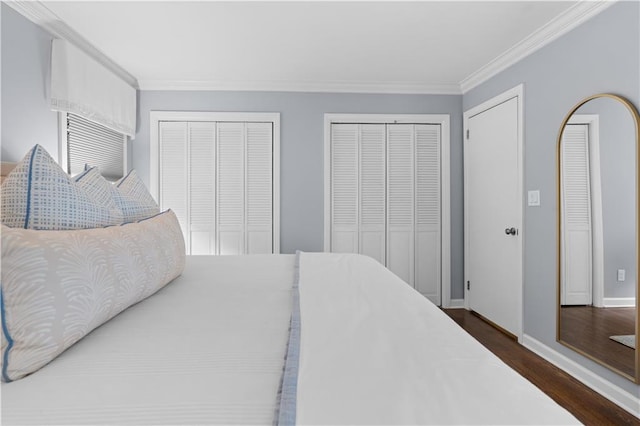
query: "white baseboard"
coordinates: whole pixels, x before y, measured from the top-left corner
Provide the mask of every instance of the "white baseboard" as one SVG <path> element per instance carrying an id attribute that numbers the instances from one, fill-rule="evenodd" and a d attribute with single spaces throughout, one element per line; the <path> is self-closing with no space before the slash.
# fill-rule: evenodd
<path id="1" fill-rule="evenodd" d="M 604 307 L 635 307 L 636 301 L 635 297 L 621 298 L 606 298 L 605 296 L 604 301 Z"/>
<path id="2" fill-rule="evenodd" d="M 449 304 L 450 305 L 445 308 L 449 309 L 457 309 L 464 308 L 464 299 L 451 299 Z"/>
<path id="3" fill-rule="evenodd" d="M 560 368 L 584 384 L 627 411 L 640 419 L 640 398 L 615 385 L 592 372 L 581 365 L 549 347 L 532 337 L 525 334 L 522 341 L 523 346 Z"/>

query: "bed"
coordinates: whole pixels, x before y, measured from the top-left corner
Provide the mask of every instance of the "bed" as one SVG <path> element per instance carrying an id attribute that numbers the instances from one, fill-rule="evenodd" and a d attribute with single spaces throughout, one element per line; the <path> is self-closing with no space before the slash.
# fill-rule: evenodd
<path id="1" fill-rule="evenodd" d="M 575 418 L 477 342 L 433 304 L 372 258 L 359 255 L 299 252 L 294 255 L 184 256 L 180 230 L 171 211 L 138 221 L 96 229 L 49 231 L 2 227 L 2 418 L 2 425 L 25 424 L 316 424 L 576 424 Z M 60 300 L 66 293 L 54 291 L 57 270 L 70 275 L 99 270 L 103 272 L 90 274 L 93 294 L 109 285 L 121 286 L 109 293 L 115 298 L 130 293 L 135 286 L 123 287 L 122 282 L 146 281 L 149 276 L 160 277 L 161 285 L 144 285 L 134 298 L 112 303 L 108 311 L 83 299 L 81 306 L 100 311 L 91 315 L 101 318 L 70 339 L 52 326 L 42 332 L 67 338 L 43 361 L 29 360 L 19 368 L 19 324 L 31 325 L 31 316 L 19 317 L 24 306 L 11 302 L 17 293 L 31 291 L 37 317 L 50 311 L 44 300 Z M 109 262 L 94 259 L 86 246 L 98 253 L 117 253 L 116 266 L 95 267 Z M 51 262 L 38 273 L 38 259 L 32 253 L 40 253 Z M 74 277 L 75 294 L 67 304 L 77 303 L 80 285 Z M 83 247 L 73 250 L 75 240 L 83 240 Z M 28 289 L 31 282 L 40 282 L 41 288 Z M 23 356 L 31 347 L 22 345 Z M 38 279 L 19 278 L 30 274 Z M 41 295 L 51 291 L 50 299 Z"/>

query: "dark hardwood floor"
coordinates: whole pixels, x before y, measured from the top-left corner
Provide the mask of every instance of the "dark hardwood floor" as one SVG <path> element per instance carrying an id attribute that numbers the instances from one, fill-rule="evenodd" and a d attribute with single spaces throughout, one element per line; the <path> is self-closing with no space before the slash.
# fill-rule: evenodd
<path id="1" fill-rule="evenodd" d="M 635 308 L 600 308 L 589 306 L 567 306 L 561 308 L 561 337 L 564 342 L 597 358 L 609 365 L 629 375 L 634 377 L 635 363 L 635 350 L 610 339 L 610 335 L 622 335 L 635 334 Z"/>
<path id="2" fill-rule="evenodd" d="M 464 309 L 445 309 L 444 312 L 448 315 L 477 340 L 494 353 L 507 364 L 547 394 L 559 404 L 564 407 L 580 421 L 586 425 L 640 425 L 640 419 L 634 416 L 575 379 L 571 376 L 522 346 L 517 341 L 496 329 L 472 313 Z"/>

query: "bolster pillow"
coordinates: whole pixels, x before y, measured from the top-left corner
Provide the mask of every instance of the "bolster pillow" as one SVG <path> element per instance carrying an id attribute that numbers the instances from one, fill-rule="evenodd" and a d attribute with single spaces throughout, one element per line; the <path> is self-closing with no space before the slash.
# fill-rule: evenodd
<path id="1" fill-rule="evenodd" d="M 130 306 L 152 295 L 183 272 L 185 260 L 185 249 L 183 236 L 175 214 L 170 210 L 138 222 L 103 228 L 76 230 L 48 231 L 2 227 L 1 289 L 0 302 L 2 321 L 2 381 L 8 382 L 19 379 L 41 368 L 94 329 Z"/>

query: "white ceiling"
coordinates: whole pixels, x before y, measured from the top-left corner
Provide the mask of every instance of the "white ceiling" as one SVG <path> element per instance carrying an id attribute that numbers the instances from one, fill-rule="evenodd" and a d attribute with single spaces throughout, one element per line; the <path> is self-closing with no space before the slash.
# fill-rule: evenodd
<path id="1" fill-rule="evenodd" d="M 462 84 L 480 70 L 544 29 L 576 8 L 576 1 L 501 1 L 325 2 L 278 2 L 90 1 L 49 1 L 42 4 L 100 51 L 135 77 L 141 89 L 182 88 L 269 90 L 352 91 L 434 93 L 460 93 Z"/>

